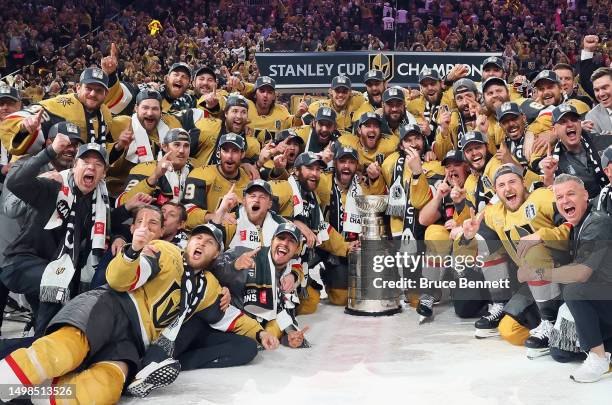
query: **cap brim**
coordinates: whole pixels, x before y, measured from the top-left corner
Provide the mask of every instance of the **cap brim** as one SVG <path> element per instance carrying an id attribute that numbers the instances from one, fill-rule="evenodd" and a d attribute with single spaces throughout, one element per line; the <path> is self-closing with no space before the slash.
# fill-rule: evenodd
<path id="1" fill-rule="evenodd" d="M 0 100 L 3 99 L 11 99 L 15 101 L 21 101 L 21 99 L 15 96 L 8 94 L 2 94 L 4 95 L 0 95 Z"/>
<path id="2" fill-rule="evenodd" d="M 224 250 L 224 245 L 222 241 L 220 242 L 216 237 L 216 236 L 212 230 L 208 227 L 204 225 L 199 225 L 201 226 L 196 226 L 192 231 L 189 237 L 199 234 L 205 233 L 211 236 L 217 243 L 221 251 Z"/>
<path id="3" fill-rule="evenodd" d="M 201 68 L 197 70 L 194 75 L 194 78 L 199 76 L 203 74 L 208 74 L 212 76 L 216 79 L 216 74 L 212 69 L 206 68 Z"/>
<path id="4" fill-rule="evenodd" d="M 102 86 L 107 90 L 109 89 L 108 85 L 102 81 L 98 79 L 91 78 L 89 79 L 85 79 L 79 82 L 82 84 L 98 84 Z"/>
<path id="5" fill-rule="evenodd" d="M 428 79 L 436 81 L 440 81 L 441 79 L 437 77 L 431 76 L 424 76 L 419 79 L 419 84 L 424 81 Z"/>
<path id="6" fill-rule="evenodd" d="M 552 79 L 547 77 L 543 77 L 533 81 L 533 86 L 537 86 L 537 83 L 541 81 L 546 81 L 557 84 L 559 84 L 561 83 L 557 80 Z"/>
<path id="7" fill-rule="evenodd" d="M 300 242 L 296 235 L 292 232 L 288 230 L 283 230 L 274 234 L 274 238 L 282 234 L 289 234 L 295 241 L 299 243 Z"/>
<path id="8" fill-rule="evenodd" d="M 346 152 L 341 154 L 340 154 L 337 156 L 335 156 L 335 160 L 340 159 L 346 156 L 349 156 L 354 159 L 358 161 L 358 156 L 353 155 L 352 153 Z"/>
<path id="9" fill-rule="evenodd" d="M 87 155 L 91 153 L 93 153 L 97 155 L 104 163 L 107 167 L 108 166 L 108 162 L 106 161 L 106 157 L 99 151 L 93 149 L 89 149 L 75 157 L 77 159 L 82 159 Z"/>
<path id="10" fill-rule="evenodd" d="M 231 144 L 237 147 L 238 149 L 243 150 L 244 150 L 244 146 L 237 143 L 238 142 L 232 141 L 226 141 L 224 142 L 219 144 L 219 148 L 227 144 Z"/>
<path id="11" fill-rule="evenodd" d="M 265 192 L 267 194 L 271 196 L 272 196 L 272 194 L 270 190 L 266 190 L 266 188 L 260 185 L 255 184 L 243 190 L 245 194 L 256 188 L 261 190 Z"/>
<path id="12" fill-rule="evenodd" d="M 265 87 L 269 87 L 273 90 L 275 91 L 275 86 L 269 83 L 264 83 L 260 85 L 256 87 L 255 86 L 255 90 L 261 89 L 261 88 Z"/>
<path id="13" fill-rule="evenodd" d="M 168 73 L 169 74 L 173 72 L 178 70 L 182 70 L 185 72 L 191 77 L 192 73 L 191 70 L 186 67 L 182 66 L 178 66 L 173 69 L 169 70 Z"/>
<path id="14" fill-rule="evenodd" d="M 500 121 L 507 116 L 512 115 L 516 117 L 518 117 L 522 114 L 521 113 L 512 111 L 508 111 L 503 113 L 497 117 L 498 122 Z"/>
<path id="15" fill-rule="evenodd" d="M 459 159 L 456 157 L 446 157 L 441 161 L 441 165 L 444 166 L 451 161 L 453 161 L 459 163 L 465 163 L 465 160 L 461 158 Z"/>
<path id="16" fill-rule="evenodd" d="M 486 66 L 493 65 L 503 70 L 504 70 L 504 66 L 502 66 L 496 62 L 489 62 L 484 65 L 483 66 L 483 70 Z"/>
<path id="17" fill-rule="evenodd" d="M 553 123 L 554 124 L 558 123 L 563 117 L 570 114 L 575 116 L 579 118 L 580 116 L 581 115 L 576 112 L 572 111 L 568 111 L 564 112 L 556 118 Z"/>
<path id="18" fill-rule="evenodd" d="M 466 148 L 469 144 L 474 143 L 479 143 L 484 145 L 488 145 L 486 144 L 488 143 L 481 140 L 475 139 L 473 139 L 466 142 L 462 145 L 462 150 Z"/>
<path id="19" fill-rule="evenodd" d="M 331 89 L 344 88 L 348 89 L 349 90 L 352 88 L 348 85 L 344 84 L 338 84 L 338 85 L 331 87 Z"/>

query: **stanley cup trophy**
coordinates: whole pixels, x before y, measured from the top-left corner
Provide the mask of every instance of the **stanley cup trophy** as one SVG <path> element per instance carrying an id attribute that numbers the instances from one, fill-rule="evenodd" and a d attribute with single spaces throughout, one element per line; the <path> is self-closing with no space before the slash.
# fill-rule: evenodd
<path id="1" fill-rule="evenodd" d="M 399 278 L 398 272 L 396 267 L 380 269 L 374 269 L 374 256 L 382 256 L 393 255 L 392 242 L 388 241 L 388 237 L 383 217 L 387 206 L 387 195 L 361 195 L 355 197 L 357 207 L 361 216 L 361 249 L 349 254 L 348 261 L 349 274 L 348 291 L 348 301 L 345 312 L 352 315 L 373 316 L 393 315 L 401 311 L 400 295 L 401 291 L 397 288 L 389 288 L 385 282 L 390 281 L 396 282 Z"/>

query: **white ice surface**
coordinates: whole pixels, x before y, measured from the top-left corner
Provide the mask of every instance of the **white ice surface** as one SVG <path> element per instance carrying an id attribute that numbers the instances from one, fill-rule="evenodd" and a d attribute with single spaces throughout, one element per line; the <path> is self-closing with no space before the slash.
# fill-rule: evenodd
<path id="1" fill-rule="evenodd" d="M 403 313 L 389 317 L 357 317 L 344 314 L 342 308 L 321 304 L 316 314 L 299 318 L 300 324 L 312 326 L 308 336 L 312 349 L 291 349 L 283 347 L 273 352 L 260 352 L 251 364 L 241 367 L 183 372 L 171 386 L 153 392 L 145 400 L 124 397 L 122 404 L 249 404 L 371 404 L 382 405 L 395 403 L 424 405 L 451 404 L 487 405 L 612 404 L 612 376 L 594 384 L 577 384 L 569 379 L 569 375 L 579 364 L 557 364 L 549 356 L 528 361 L 523 347 L 512 346 L 498 338 L 476 340 L 473 336 L 473 320 L 462 320 L 456 317 L 451 307 L 445 305 L 435 306 L 436 316 L 434 322 L 418 326 L 418 317 L 413 308 L 405 308 Z"/>

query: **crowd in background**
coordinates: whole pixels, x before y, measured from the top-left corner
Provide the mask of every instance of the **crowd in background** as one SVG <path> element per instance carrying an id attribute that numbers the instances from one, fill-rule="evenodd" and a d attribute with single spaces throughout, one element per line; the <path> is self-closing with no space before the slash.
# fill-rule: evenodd
<path id="1" fill-rule="evenodd" d="M 11 0 L 4 4 L 0 21 L 5 29 L 0 35 L 0 73 L 8 84 L 21 90 L 26 100 L 38 101 L 72 89 L 82 69 L 97 63 L 109 50 L 110 42 L 118 43 L 122 59 L 119 69 L 124 80 L 134 83 L 160 82 L 170 66 L 179 61 L 194 66 L 205 64 L 233 67 L 250 83 L 259 75 L 254 57 L 256 52 L 279 51 L 332 51 L 377 50 L 452 52 L 464 51 L 501 52 L 506 59 L 510 75 L 519 74 L 529 77 L 558 63 L 576 64 L 583 35 L 594 34 L 600 37 L 602 46 L 593 58 L 596 64 L 608 67 L 611 58 L 609 4 L 606 0 L 540 2 L 536 1 L 398 1 L 396 10 L 394 2 L 340 1 L 270 0 L 263 5 L 251 6 L 249 1 L 221 1 L 217 3 L 200 0 L 158 1 L 153 8 L 147 1 L 40 1 L 27 3 Z M 154 19 L 161 23 L 161 31 L 152 37 L 148 26 Z"/>

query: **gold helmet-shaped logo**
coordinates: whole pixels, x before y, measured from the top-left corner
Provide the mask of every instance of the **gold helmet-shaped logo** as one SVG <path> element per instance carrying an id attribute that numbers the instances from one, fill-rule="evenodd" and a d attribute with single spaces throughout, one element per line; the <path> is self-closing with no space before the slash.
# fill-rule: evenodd
<path id="1" fill-rule="evenodd" d="M 386 82 L 390 80 L 394 77 L 394 68 L 395 70 L 394 61 L 394 55 L 390 54 L 379 53 L 377 54 L 369 54 L 369 70 L 373 69 L 382 71 Z"/>

